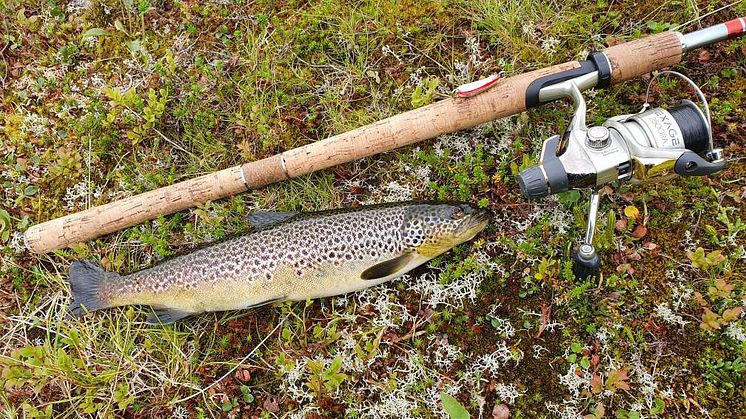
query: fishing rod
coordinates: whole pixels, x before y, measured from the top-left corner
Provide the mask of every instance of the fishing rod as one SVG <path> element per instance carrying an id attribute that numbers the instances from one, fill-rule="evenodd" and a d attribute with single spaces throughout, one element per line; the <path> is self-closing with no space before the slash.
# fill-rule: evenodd
<path id="1" fill-rule="evenodd" d="M 585 61 L 572 61 L 502 79 L 492 77 L 462 86 L 455 91 L 454 96 L 329 138 L 298 147 L 264 159 L 225 169 L 31 226 L 23 235 L 27 248 L 36 253 L 44 253 L 96 238 L 161 216 L 183 210 L 211 200 L 215 200 L 387 151 L 519 113 L 525 110 L 565 97 L 573 98 L 577 108 L 569 131 L 562 138 L 545 143 L 542 164 L 518 177 L 524 193 L 533 198 L 571 188 L 597 186 L 614 177 L 600 166 L 604 151 L 584 143 L 583 135 L 593 137 L 589 144 L 610 142 L 618 152 L 614 157 L 622 160 L 627 151 L 630 177 L 636 179 L 654 170 L 638 170 L 638 164 L 647 167 L 647 160 L 633 159 L 645 147 L 657 149 L 660 153 L 653 157 L 672 161 L 679 150 L 665 150 L 671 147 L 640 144 L 642 148 L 633 148 L 628 138 L 645 140 L 645 136 L 627 119 L 616 121 L 628 130 L 605 125 L 609 138 L 596 127 L 585 127 L 585 105 L 580 92 L 593 87 L 606 87 L 679 63 L 683 53 L 724 40 L 741 36 L 746 30 L 746 18 L 736 19 L 686 34 L 670 31 L 619 44 L 591 54 Z M 708 148 L 696 158 L 687 152 L 686 167 L 694 163 L 698 168 L 685 174 L 707 174 L 722 168 L 721 159 L 710 143 Z M 586 168 L 577 173 L 571 164 L 584 162 L 573 155 L 580 151 L 587 152 Z M 556 141 L 559 146 L 569 145 L 556 160 L 549 152 Z M 681 125 L 679 118 L 693 116 L 691 107 L 670 115 Z M 643 128 L 647 122 L 655 124 L 653 116 L 638 116 Z M 617 163 L 617 179 L 626 179 L 621 173 Z M 649 138 L 656 139 L 655 134 L 646 133 Z M 598 198 L 595 193 L 596 204 L 590 207 L 595 211 Z"/>

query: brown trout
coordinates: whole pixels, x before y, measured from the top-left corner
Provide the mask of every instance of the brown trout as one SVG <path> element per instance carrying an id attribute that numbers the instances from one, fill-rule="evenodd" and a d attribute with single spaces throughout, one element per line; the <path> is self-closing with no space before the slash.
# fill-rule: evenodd
<path id="1" fill-rule="evenodd" d="M 364 289 L 398 277 L 455 246 L 471 239 L 488 225 L 488 212 L 464 204 L 418 203 L 398 203 L 347 210 L 337 210 L 313 213 L 258 213 L 250 218 L 256 231 L 166 261 L 153 267 L 124 276 L 105 271 L 89 261 L 76 261 L 70 266 L 69 277 L 73 298 L 70 310 L 76 316 L 85 312 L 126 305 L 150 305 L 153 310 L 146 322 L 167 324 L 197 313 L 241 309 L 287 300 L 297 301 L 343 294 Z"/>

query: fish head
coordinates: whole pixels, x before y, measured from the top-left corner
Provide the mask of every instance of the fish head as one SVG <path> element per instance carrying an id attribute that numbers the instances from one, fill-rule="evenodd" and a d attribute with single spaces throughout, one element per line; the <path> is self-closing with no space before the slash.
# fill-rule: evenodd
<path id="1" fill-rule="evenodd" d="M 475 208 L 467 204 L 424 204 L 413 207 L 408 213 L 403 224 L 403 237 L 405 245 L 422 255 L 431 258 L 443 253 L 457 245 L 470 240 L 485 228 L 489 222 L 490 216 L 487 210 Z"/>

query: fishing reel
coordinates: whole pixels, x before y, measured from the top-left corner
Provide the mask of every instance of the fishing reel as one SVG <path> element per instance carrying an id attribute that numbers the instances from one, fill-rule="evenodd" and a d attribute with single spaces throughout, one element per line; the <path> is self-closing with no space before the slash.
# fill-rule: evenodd
<path id="1" fill-rule="evenodd" d="M 599 126 L 586 127 L 586 103 L 580 91 L 595 83 L 595 74 L 590 74 L 542 88 L 538 95 L 542 102 L 567 97 L 574 101 L 575 111 L 569 126 L 562 136 L 556 135 L 544 141 L 541 153 L 541 163 L 523 170 L 517 177 L 522 194 L 530 199 L 536 199 L 574 189 L 591 188 L 590 206 L 585 237 L 573 255 L 573 269 L 577 278 L 597 277 L 600 270 L 600 259 L 592 243 L 599 204 L 598 190 L 608 183 L 629 181 L 635 183 L 662 181 L 678 176 L 701 176 L 713 174 L 724 169 L 726 165 L 721 149 L 713 148 L 710 114 L 707 102 L 698 86 L 685 76 L 675 72 L 665 71 L 655 76 L 650 83 L 660 74 L 673 74 L 686 80 L 695 90 L 703 105 L 704 112 L 690 100 L 684 100 L 674 107 L 649 109 L 648 99 L 639 113 L 612 117 Z"/>

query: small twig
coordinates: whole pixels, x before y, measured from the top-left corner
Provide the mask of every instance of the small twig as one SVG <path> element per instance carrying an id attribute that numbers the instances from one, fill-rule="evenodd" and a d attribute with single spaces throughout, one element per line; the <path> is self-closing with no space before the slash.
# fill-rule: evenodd
<path id="1" fill-rule="evenodd" d="M 713 14 L 717 13 L 721 11 L 735 6 L 742 2 L 742 0 L 739 0 L 735 2 L 721 7 L 717 9 L 695 18 L 677 26 L 670 28 L 673 30 L 677 31 L 684 27 L 688 26 L 693 23 L 700 21 L 709 16 Z"/>
<path id="2" fill-rule="evenodd" d="M 173 146 L 179 150 L 183 152 L 188 154 L 196 159 L 198 157 L 181 146 L 181 145 L 165 136 L 161 131 L 154 127 L 152 129 L 158 134 L 165 140 Z M 124 107 L 141 119 L 145 121 L 145 118 L 137 112 L 125 105 Z"/>
<path id="3" fill-rule="evenodd" d="M 409 41 L 403 38 L 400 39 L 407 44 L 413 50 L 415 50 L 431 61 L 436 65 L 441 68 L 441 70 L 445 71 L 449 73 L 450 73 L 450 70 L 445 67 L 439 62 L 431 57 L 426 53 Z"/>
<path id="4" fill-rule="evenodd" d="M 700 322 L 703 320 L 691 314 L 684 312 L 682 312 L 677 314 L 684 316 L 685 316 L 692 319 L 692 320 L 696 322 Z"/>

